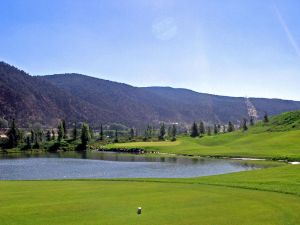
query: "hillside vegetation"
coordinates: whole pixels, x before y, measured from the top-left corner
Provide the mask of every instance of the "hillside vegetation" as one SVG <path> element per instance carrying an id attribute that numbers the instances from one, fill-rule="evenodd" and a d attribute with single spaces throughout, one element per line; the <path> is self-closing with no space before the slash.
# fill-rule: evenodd
<path id="1" fill-rule="evenodd" d="M 231 121 L 236 123 L 244 117 L 248 117 L 248 113 L 245 98 L 221 96 L 201 93 L 186 89 L 163 87 L 157 87 L 139 88 L 124 84 L 78 74 L 62 74 L 46 76 L 31 76 L 25 72 L 3 62 L 0 62 L 0 117 L 7 119 L 15 118 L 19 125 L 23 127 L 38 122 L 44 125 L 56 127 L 58 120 L 65 119 L 67 123 L 82 122 L 87 122 L 95 126 L 108 123 L 121 123 L 127 126 L 143 128 L 149 123 L 158 125 L 160 122 L 186 124 L 201 120 L 208 123 L 227 123 Z M 300 102 L 287 100 L 254 98 L 248 98 L 256 109 L 259 117 L 263 116 L 264 112 L 274 115 L 287 111 L 300 109 Z"/>

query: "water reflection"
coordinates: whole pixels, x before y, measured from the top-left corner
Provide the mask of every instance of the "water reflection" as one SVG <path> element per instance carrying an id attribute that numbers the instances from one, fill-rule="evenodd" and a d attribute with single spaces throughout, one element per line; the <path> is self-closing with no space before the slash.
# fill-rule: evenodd
<path id="1" fill-rule="evenodd" d="M 235 160 L 229 160 L 198 158 L 158 156 L 151 156 L 127 154 L 107 152 L 101 152 L 93 151 L 91 152 L 70 152 L 48 153 L 35 152 L 31 153 L 27 152 L 15 154 L 6 154 L 0 155 L 0 179 L 4 180 L 7 179 L 17 180 L 22 179 L 52 179 L 75 178 L 106 178 L 161 177 L 169 178 L 182 177 L 193 177 L 227 173 L 254 169 L 259 168 L 256 164 Z"/>

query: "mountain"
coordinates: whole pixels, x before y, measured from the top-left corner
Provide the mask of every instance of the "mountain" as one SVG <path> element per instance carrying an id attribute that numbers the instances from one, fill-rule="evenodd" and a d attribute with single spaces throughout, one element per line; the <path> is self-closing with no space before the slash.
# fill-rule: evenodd
<path id="1" fill-rule="evenodd" d="M 247 116 L 248 118 L 249 111 L 262 117 L 266 111 L 271 115 L 278 114 L 282 112 L 300 109 L 300 102 L 294 101 L 275 99 L 253 98 L 248 99 L 235 97 L 220 96 L 196 92 L 186 89 L 182 89 L 166 87 L 148 87 L 140 88 L 121 83 L 114 82 L 78 74 L 61 74 L 42 76 L 31 76 L 23 71 L 18 69 L 3 62 L 0 62 L 0 116 L 7 118 L 15 118 L 22 126 L 26 126 L 30 123 L 38 122 L 48 126 L 55 126 L 58 120 L 63 118 L 70 122 L 79 121 L 77 122 L 86 121 L 98 125 L 101 123 L 120 123 L 130 126 L 143 126 L 148 123 L 170 122 L 185 123 L 202 120 L 208 123 L 226 123 L 230 120 L 236 122 Z"/>
<path id="2" fill-rule="evenodd" d="M 0 116 L 8 119 L 15 118 L 18 122 L 20 126 L 26 126 L 30 123 L 38 122 L 44 124 L 56 124 L 59 118 L 67 118 L 70 120 L 88 120 L 94 118 L 93 111 L 95 111 L 95 107 L 86 103 L 53 85 L 46 80 L 31 76 L 23 71 L 2 62 L 0 62 Z"/>

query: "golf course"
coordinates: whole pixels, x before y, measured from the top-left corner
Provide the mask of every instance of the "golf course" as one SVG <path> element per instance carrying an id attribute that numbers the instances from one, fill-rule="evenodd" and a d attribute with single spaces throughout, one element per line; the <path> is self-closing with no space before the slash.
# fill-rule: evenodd
<path id="1" fill-rule="evenodd" d="M 38 180 L 16 181 L 8 180 L 0 182 L 0 220 L 2 225 L 11 224 L 131 224 L 204 224 L 233 225 L 237 224 L 262 225 L 277 225 L 300 224 L 300 165 L 288 163 L 287 162 L 300 160 L 300 139 L 299 120 L 300 111 L 285 113 L 271 118 L 268 124 L 259 122 L 247 131 L 237 131 L 230 133 L 194 138 L 183 136 L 178 137 L 177 141 L 151 142 L 138 142 L 111 144 L 106 148 L 129 148 L 138 147 L 147 150 L 153 150 L 163 153 L 194 156 L 241 157 L 268 159 L 264 161 L 257 161 L 258 164 L 268 165 L 268 168 L 212 176 L 189 178 L 168 178 L 102 179 Z M 137 214 L 137 207 L 142 207 L 142 215 Z"/>

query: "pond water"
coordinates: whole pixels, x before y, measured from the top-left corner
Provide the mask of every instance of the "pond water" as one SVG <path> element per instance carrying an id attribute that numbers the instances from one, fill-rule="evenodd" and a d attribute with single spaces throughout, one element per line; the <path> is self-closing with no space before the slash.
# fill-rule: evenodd
<path id="1" fill-rule="evenodd" d="M 245 162 L 238 160 L 213 159 L 201 158 L 173 157 L 149 157 L 141 155 L 134 155 L 118 153 L 99 152 L 95 151 L 93 152 L 79 153 L 75 152 L 55 153 L 34 153 L 6 154 L 0 155 L 0 180 L 28 180 L 51 179 L 91 178 L 176 178 L 204 176 L 242 171 L 260 168 L 254 164 Z"/>

